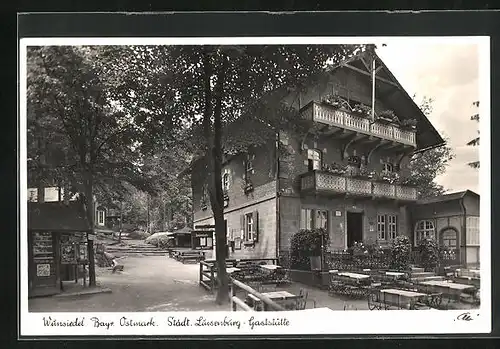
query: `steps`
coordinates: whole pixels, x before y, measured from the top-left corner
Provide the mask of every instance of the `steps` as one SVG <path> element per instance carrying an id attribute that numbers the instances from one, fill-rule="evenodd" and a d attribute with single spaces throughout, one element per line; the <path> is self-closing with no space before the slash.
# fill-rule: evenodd
<path id="1" fill-rule="evenodd" d="M 130 243 L 132 244 L 120 245 L 108 245 L 106 248 L 106 252 L 118 256 L 128 255 L 132 255 L 153 256 L 166 255 L 168 252 L 155 246 L 144 243 Z"/>

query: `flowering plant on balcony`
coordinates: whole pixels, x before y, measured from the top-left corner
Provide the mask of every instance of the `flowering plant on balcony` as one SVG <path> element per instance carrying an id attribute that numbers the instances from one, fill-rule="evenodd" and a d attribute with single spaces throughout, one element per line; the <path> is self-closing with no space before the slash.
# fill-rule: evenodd
<path id="1" fill-rule="evenodd" d="M 360 116 L 365 117 L 370 116 L 372 111 L 371 107 L 367 106 L 363 104 L 357 104 L 359 105 L 354 106 L 352 110 L 352 111 Z"/>
<path id="2" fill-rule="evenodd" d="M 417 124 L 417 120 L 415 119 L 405 119 L 400 122 L 400 127 L 404 129 L 413 130 L 416 128 Z"/>
<path id="3" fill-rule="evenodd" d="M 334 107 L 340 107 L 347 103 L 346 102 L 346 101 L 339 96 L 337 95 L 330 94 L 323 97 L 321 100 L 322 103 L 327 104 Z"/>
<path id="4" fill-rule="evenodd" d="M 399 120 L 395 114 L 394 111 L 390 110 L 386 110 L 381 112 L 377 115 L 377 121 L 385 123 L 399 123 Z"/>
<path id="5" fill-rule="evenodd" d="M 374 171 L 370 171 L 368 170 L 364 167 L 362 167 L 351 173 L 352 178 L 353 177 L 365 179 L 372 179 L 374 178 L 376 174 Z"/>
<path id="6" fill-rule="evenodd" d="M 323 170 L 330 173 L 338 175 L 342 175 L 346 174 L 347 170 L 347 166 L 333 162 L 331 165 L 326 164 L 323 166 Z"/>
<path id="7" fill-rule="evenodd" d="M 396 183 L 399 179 L 399 174 L 395 172 L 387 171 L 381 171 L 377 176 L 377 180 L 378 180 L 392 184 Z"/>
<path id="8" fill-rule="evenodd" d="M 412 176 L 407 176 L 405 177 L 400 177 L 398 181 L 398 184 L 406 186 L 417 186 L 418 184 L 417 180 Z"/>

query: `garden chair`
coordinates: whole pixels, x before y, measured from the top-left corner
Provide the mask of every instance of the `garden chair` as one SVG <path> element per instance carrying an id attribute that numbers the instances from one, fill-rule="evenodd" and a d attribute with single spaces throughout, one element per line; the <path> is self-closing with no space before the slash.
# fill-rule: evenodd
<path id="1" fill-rule="evenodd" d="M 313 304 L 313 308 L 316 308 L 316 301 L 312 299 L 308 299 L 308 292 L 303 289 L 300 289 L 299 293 L 299 297 L 296 301 L 296 305 L 295 310 L 305 310 L 307 306 L 308 301 L 311 301 Z"/>

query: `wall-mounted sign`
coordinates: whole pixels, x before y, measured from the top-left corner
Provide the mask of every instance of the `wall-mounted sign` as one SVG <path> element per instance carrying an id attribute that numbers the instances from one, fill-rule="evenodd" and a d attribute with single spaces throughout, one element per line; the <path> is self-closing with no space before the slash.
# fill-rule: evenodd
<path id="1" fill-rule="evenodd" d="M 335 211 L 335 215 L 336 217 L 340 217 L 342 215 L 341 211 Z"/>

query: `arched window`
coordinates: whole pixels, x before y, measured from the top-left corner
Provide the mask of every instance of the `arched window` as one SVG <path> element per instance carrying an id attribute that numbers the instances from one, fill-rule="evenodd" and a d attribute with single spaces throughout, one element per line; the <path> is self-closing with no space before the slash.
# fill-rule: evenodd
<path id="1" fill-rule="evenodd" d="M 308 159 L 308 170 L 310 171 L 315 170 L 319 170 L 322 168 L 321 159 L 321 153 L 319 150 L 315 149 L 308 149 L 307 153 Z"/>
<path id="2" fill-rule="evenodd" d="M 230 186 L 230 182 L 229 173 L 225 172 L 227 173 L 224 173 L 222 179 L 222 183 L 223 191 L 228 191 Z"/>
<path id="3" fill-rule="evenodd" d="M 455 249 L 457 246 L 457 234 L 455 230 L 451 229 L 445 229 L 441 234 L 441 242 L 443 247 L 446 247 L 450 249 Z"/>
<path id="4" fill-rule="evenodd" d="M 383 165 L 383 171 L 386 172 L 394 172 L 394 166 L 393 164 L 389 162 L 385 162 Z"/>
<path id="5" fill-rule="evenodd" d="M 418 222 L 417 221 L 415 228 L 415 245 L 419 245 L 418 244 L 422 239 L 427 238 L 434 239 L 435 237 L 435 227 L 433 222 L 429 220 L 422 220 Z"/>

